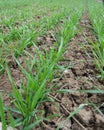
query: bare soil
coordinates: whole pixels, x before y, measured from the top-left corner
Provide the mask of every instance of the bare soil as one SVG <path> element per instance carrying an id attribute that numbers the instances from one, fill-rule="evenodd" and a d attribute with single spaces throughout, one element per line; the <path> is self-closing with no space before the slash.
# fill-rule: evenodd
<path id="1" fill-rule="evenodd" d="M 71 40 L 68 45 L 62 59 L 58 64 L 60 66 L 69 66 L 69 68 L 62 70 L 60 69 L 56 75 L 54 80 L 52 81 L 51 85 L 57 84 L 59 88 L 55 88 L 49 96 L 54 99 L 54 102 L 45 102 L 41 107 L 41 109 L 45 111 L 44 112 L 43 116 L 46 117 L 57 114 L 60 115 L 47 120 L 42 123 L 36 128 L 33 130 L 54 130 L 59 126 L 60 126 L 59 130 L 104 130 L 104 118 L 96 111 L 91 102 L 95 103 L 98 106 L 103 103 L 104 103 L 104 95 L 96 94 L 91 94 L 78 92 L 66 93 L 57 93 L 56 90 L 60 89 L 66 89 L 79 90 L 77 89 L 85 90 L 94 89 L 95 86 L 100 87 L 102 88 L 103 84 L 98 77 L 97 77 L 99 73 L 94 64 L 94 59 L 91 50 L 90 41 L 96 42 L 97 40 L 93 31 L 91 23 L 88 17 L 87 12 L 85 12 L 78 26 L 79 26 L 79 31 L 75 37 L 71 39 Z M 5 92 L 11 93 L 11 85 L 7 75 L 5 71 L 4 74 L 0 76 L 0 91 L 2 91 L 3 101 L 8 105 L 13 105 L 10 101 L 9 97 Z M 18 86 L 19 86 L 22 81 L 23 75 L 16 64 L 13 59 L 13 57 L 9 57 L 8 61 L 11 71 L 13 78 Z M 42 38 L 38 40 L 43 41 L 43 45 L 41 44 L 39 48 L 41 49 L 45 48 L 47 51 L 52 45 L 55 40 L 53 36 L 47 34 L 47 35 Z M 70 114 L 70 113 L 78 108 L 82 103 L 84 103 L 88 104 L 73 117 L 69 119 L 67 118 Z M 28 59 L 28 57 L 24 56 L 19 59 L 24 67 L 26 67 L 26 65 L 24 61 L 24 57 Z M 35 54 L 35 48 L 31 47 L 29 51 L 33 54 Z M 103 107 L 99 109 L 104 113 L 104 107 Z"/>

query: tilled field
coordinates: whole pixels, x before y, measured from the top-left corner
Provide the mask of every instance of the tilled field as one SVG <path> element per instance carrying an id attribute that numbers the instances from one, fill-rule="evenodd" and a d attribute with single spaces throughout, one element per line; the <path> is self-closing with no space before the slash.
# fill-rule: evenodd
<path id="1" fill-rule="evenodd" d="M 93 48 L 92 43 L 96 44 L 98 42 L 98 38 L 94 30 L 88 12 L 87 8 L 83 13 L 79 21 L 76 26 L 78 27 L 77 32 L 70 37 L 65 46 L 63 46 L 64 50 L 59 54 L 62 56 L 54 61 L 57 61 L 56 65 L 52 64 L 53 74 L 49 73 L 50 75 L 49 79 L 45 77 L 44 70 L 40 71 L 40 74 L 43 75 L 46 79 L 45 83 L 46 87 L 44 91 L 42 90 L 45 94 L 38 99 L 39 103 L 40 104 L 36 104 L 36 113 L 35 118 L 41 120 L 36 126 L 32 127 L 28 127 L 23 129 L 23 124 L 16 128 L 19 130 L 59 130 L 104 130 L 104 118 L 102 114 L 104 114 L 104 109 L 103 105 L 101 106 L 104 102 L 104 97 L 103 93 L 93 91 L 97 89 L 102 90 L 104 83 L 102 79 L 98 77 L 99 71 L 94 62 L 94 55 L 92 51 Z M 11 112 L 14 119 L 17 119 L 21 117 L 21 112 L 15 112 L 16 106 L 19 110 L 19 106 L 13 104 L 17 99 L 14 97 L 10 98 L 14 91 L 13 86 L 13 82 L 15 82 L 16 87 L 18 90 L 17 94 L 21 93 L 22 97 L 24 102 L 27 95 L 24 87 L 22 88 L 22 83 L 26 88 L 26 84 L 28 84 L 28 80 L 25 75 L 26 73 L 31 80 L 31 74 L 33 78 L 34 77 L 41 76 L 37 72 L 38 66 L 42 67 L 42 65 L 47 64 L 50 66 L 51 63 L 46 63 L 45 58 L 55 60 L 52 57 L 56 56 L 57 58 L 58 53 L 53 55 L 48 52 L 52 50 L 60 52 L 61 44 L 58 50 L 58 45 L 56 44 L 59 40 L 61 36 L 60 35 L 64 36 L 67 40 L 66 36 L 69 33 L 63 34 L 59 33 L 65 23 L 65 19 L 70 21 L 70 16 L 66 16 L 60 19 L 56 25 L 52 28 L 48 30 L 44 34 L 37 37 L 37 44 L 39 51 L 37 51 L 37 47 L 34 44 L 30 46 L 25 48 L 22 54 L 16 59 L 13 54 L 14 52 L 9 55 L 6 60 L 7 64 L 4 64 L 4 66 L 8 66 L 3 72 L 0 76 L 0 90 L 2 94 L 3 103 L 9 107 L 13 108 L 12 112 Z M 39 82 L 40 87 L 43 82 L 44 84 L 42 76 L 38 79 L 30 84 L 28 85 L 34 85 Z M 10 118 L 6 111 L 5 113 L 7 121 Z M 40 64 L 33 62 L 36 60 L 41 61 Z M 29 69 L 33 63 L 35 67 L 29 70 Z M 7 68 L 9 68 L 11 76 L 10 76 Z M 31 122 L 35 122 L 34 119 L 31 119 Z M 31 93 L 36 90 L 32 89 Z M 34 101 L 36 97 L 33 96 Z M 34 56 L 37 58 L 34 60 Z M 40 19 L 40 16 L 37 17 Z M 48 57 L 48 53 L 50 54 Z M 46 68 L 49 72 L 48 68 Z M 13 78 L 11 81 L 11 77 Z M 26 71 L 25 73 L 24 68 Z"/>

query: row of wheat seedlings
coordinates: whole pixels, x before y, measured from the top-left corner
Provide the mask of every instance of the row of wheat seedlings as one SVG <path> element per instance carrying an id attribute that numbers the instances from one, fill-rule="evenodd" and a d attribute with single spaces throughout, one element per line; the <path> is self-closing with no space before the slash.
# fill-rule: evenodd
<path id="1" fill-rule="evenodd" d="M 103 3 L 99 3 L 95 1 L 91 2 L 93 3 L 89 3 L 89 13 L 92 24 L 96 33 L 96 36 L 98 40 L 97 43 L 93 43 L 94 49 L 93 48 L 93 53 L 95 57 L 95 61 L 96 65 L 98 68 L 100 72 L 100 75 L 101 79 L 104 79 L 104 15 L 103 11 L 104 13 L 104 8 L 102 4 Z"/>
<path id="2" fill-rule="evenodd" d="M 7 64 L 5 64 L 7 73 L 12 86 L 13 93 L 11 95 L 11 100 L 13 103 L 15 107 L 14 108 L 10 107 L 12 108 L 8 108 L 17 115 L 17 119 L 14 120 L 12 117 L 12 122 L 10 125 L 14 127 L 21 126 L 18 128 L 21 128 L 23 130 L 30 130 L 36 126 L 38 124 L 44 120 L 46 120 L 38 113 L 42 113 L 41 112 L 39 108 L 40 104 L 44 102 L 45 101 L 49 100 L 47 95 L 51 90 L 54 87 L 52 86 L 51 86 L 47 88 L 47 84 L 53 80 L 54 76 L 55 68 L 57 63 L 61 58 L 65 50 L 67 44 L 70 39 L 77 33 L 77 29 L 76 27 L 78 22 L 82 15 L 84 2 L 83 3 L 79 3 L 79 5 L 77 9 L 76 7 L 76 12 L 71 13 L 70 18 L 70 19 L 65 20 L 65 21 L 61 28 L 59 32 L 58 39 L 55 43 L 55 47 L 50 49 L 50 51 L 44 54 L 40 51 L 37 44 L 33 41 L 32 42 L 32 43 L 36 49 L 36 55 L 33 56 L 33 59 L 29 60 L 28 64 L 27 65 L 27 70 L 25 70 L 19 62 L 17 58 L 14 55 L 14 58 L 18 65 L 22 73 L 24 74 L 25 80 L 25 82 L 23 79 L 19 90 L 11 75 L 11 73 Z M 33 71 L 35 71 L 35 76 L 33 72 Z M 4 126 L 5 126 L 5 120 L 4 122 Z M 5 129 L 3 130 L 6 130 L 6 126 Z M 74 8 L 72 7 L 71 7 L 72 9 Z M 4 119 L 4 117 L 1 118 Z M 37 58 L 38 55 L 38 60 Z"/>
<path id="3" fill-rule="evenodd" d="M 89 6 L 89 15 L 93 28 L 95 32 L 95 36 L 97 40 L 97 42 L 95 43 L 91 42 L 91 46 L 92 52 L 94 56 L 94 60 L 95 64 L 99 71 L 99 76 L 96 78 L 100 78 L 103 82 L 104 78 L 104 15 L 103 11 L 104 13 L 104 8 L 102 2 L 100 2 L 93 0 L 95 1 L 89 1 L 88 8 Z M 102 95 L 104 94 L 104 87 L 98 86 L 93 86 L 97 89 L 95 90 L 89 91 L 90 93 L 94 93 Z M 104 117 L 104 115 L 102 111 L 100 109 L 103 105 L 104 107 L 104 104 L 102 103 L 98 105 L 99 104 L 94 104 L 92 101 L 91 104 L 95 109 L 95 111 L 99 112 L 101 115 L 102 116 Z"/>
<path id="4" fill-rule="evenodd" d="M 47 11 L 47 14 L 38 20 L 33 20 L 33 19 L 28 22 L 24 22 L 16 26 L 14 21 L 16 21 L 16 15 L 13 16 L 13 18 L 9 19 L 7 13 L 6 15 L 7 19 L 4 20 L 3 18 L 1 21 L 1 25 L 0 42 L 0 49 L 1 47 L 0 56 L 0 72 L 2 72 L 5 68 L 3 67 L 4 61 L 5 63 L 7 58 L 8 60 L 8 56 L 12 55 L 12 54 L 16 56 L 16 57 L 20 55 L 21 55 L 22 51 L 28 46 L 32 45 L 32 42 L 37 42 L 37 37 L 41 36 L 46 33 L 49 29 L 51 29 L 57 24 L 60 19 L 64 17 L 68 14 L 69 10 L 66 9 L 69 7 L 63 7 L 57 6 L 57 8 L 55 6 L 55 1 L 53 5 L 52 3 L 50 10 L 52 9 L 54 11 L 48 11 L 50 6 L 46 8 L 49 8 L 45 10 Z M 40 7 L 41 12 L 40 10 L 39 12 L 40 14 L 42 13 L 43 15 L 42 7 Z M 60 11 L 61 12 L 57 13 L 57 9 L 59 9 Z M 40 15 L 36 12 L 33 12 L 37 15 Z M 50 15 L 49 17 L 48 14 L 50 12 L 51 17 Z M 27 18 L 27 15 L 25 15 L 25 18 Z M 4 31 L 7 30 L 7 32 Z M 29 11 L 28 14 L 29 16 Z M 44 11 L 44 8 L 43 9 Z M 8 19 L 10 20 L 7 20 Z M 12 19 L 14 20 L 11 20 Z"/>

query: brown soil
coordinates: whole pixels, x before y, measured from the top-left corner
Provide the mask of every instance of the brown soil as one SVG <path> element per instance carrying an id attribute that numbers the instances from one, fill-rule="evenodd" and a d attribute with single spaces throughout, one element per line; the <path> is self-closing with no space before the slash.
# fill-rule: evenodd
<path id="1" fill-rule="evenodd" d="M 104 130 L 104 119 L 101 115 L 96 112 L 95 108 L 91 105 L 89 105 L 89 101 L 94 103 L 98 106 L 104 103 L 104 99 L 103 95 L 97 94 L 90 94 L 77 92 L 67 93 L 55 93 L 58 88 L 62 89 L 70 89 L 74 90 L 81 89 L 92 89 L 96 86 L 98 87 L 102 87 L 103 85 L 97 77 L 98 75 L 98 71 L 95 66 L 93 62 L 93 58 L 89 42 L 90 41 L 96 42 L 96 38 L 95 38 L 92 30 L 91 29 L 91 24 L 86 12 L 85 12 L 79 25 L 79 31 L 77 35 L 70 41 L 65 52 L 63 56 L 63 59 L 57 64 L 60 66 L 69 66 L 69 68 L 62 70 L 60 69 L 56 77 L 52 82 L 51 85 L 55 84 L 59 85 L 57 89 L 53 90 L 52 94 L 48 95 L 55 100 L 53 101 L 55 102 L 47 102 L 42 105 L 41 109 L 45 110 L 44 111 L 44 117 L 50 116 L 51 115 L 58 114 L 60 115 L 53 118 L 43 122 L 40 126 L 34 129 L 35 130 L 54 130 L 59 126 L 60 126 L 60 130 Z M 11 105 L 13 103 L 11 103 L 9 98 L 5 92 L 11 93 L 11 85 L 8 78 L 6 72 L 1 76 L 0 77 L 0 89 L 3 93 L 3 100 L 7 105 Z M 14 61 L 12 57 L 10 57 L 8 61 L 13 78 L 18 86 L 19 86 L 22 81 L 23 75 Z M 45 48 L 47 52 L 52 45 L 55 40 L 53 35 L 48 34 L 44 37 L 38 39 L 43 42 L 43 46 L 42 44 L 39 46 L 40 50 L 44 48 Z M 88 104 L 73 117 L 69 119 L 67 119 L 71 112 L 77 108 L 84 103 Z M 27 58 L 29 57 L 25 56 L 24 57 L 20 57 L 19 60 L 20 60 L 22 65 L 26 68 L 26 63 L 25 65 L 24 59 L 29 59 Z M 31 47 L 29 51 L 33 54 L 35 53 L 35 48 Z M 104 114 L 104 109 L 102 106 L 101 110 Z"/>
<path id="2" fill-rule="evenodd" d="M 91 29 L 91 24 L 89 19 L 87 15 L 87 13 L 86 12 L 83 16 L 81 21 L 79 25 L 79 31 L 78 33 L 69 43 L 62 60 L 59 62 L 59 66 L 68 66 L 69 64 L 69 68 L 62 71 L 61 69 L 57 75 L 57 77 L 53 80 L 53 84 L 58 84 L 60 89 L 69 89 L 76 90 L 80 89 L 83 90 L 96 89 L 95 86 L 100 87 L 104 86 L 103 85 L 99 80 L 97 77 L 99 72 L 94 64 L 94 58 L 93 58 L 89 42 L 90 41 L 96 42 L 97 41 L 93 33 L 94 33 Z M 57 126 L 61 123 L 60 130 L 103 130 L 104 128 L 104 118 L 96 112 L 96 111 L 89 103 L 90 101 L 97 105 L 98 106 L 103 103 L 104 103 L 104 99 L 103 95 L 97 94 L 90 94 L 77 92 L 73 93 L 65 93 L 61 94 L 55 93 L 55 89 L 50 96 L 55 100 L 54 104 L 49 102 L 44 104 L 45 115 L 46 117 L 51 114 L 58 114 L 62 115 L 58 117 L 48 121 L 43 124 L 44 127 L 40 128 L 43 130 L 44 129 L 51 130 L 55 130 Z M 88 105 L 81 110 L 74 117 L 70 119 L 66 119 L 70 113 L 78 108 L 78 106 L 82 104 L 83 103 L 87 103 Z M 100 110 L 104 113 L 104 108 Z M 64 123 L 61 122 L 65 121 L 64 122 Z"/>

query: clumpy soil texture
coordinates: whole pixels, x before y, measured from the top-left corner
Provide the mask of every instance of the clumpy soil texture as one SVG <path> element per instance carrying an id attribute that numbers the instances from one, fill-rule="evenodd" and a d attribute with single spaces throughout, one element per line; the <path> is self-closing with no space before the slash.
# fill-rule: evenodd
<path id="1" fill-rule="evenodd" d="M 33 130 L 55 130 L 58 126 L 60 130 L 104 130 L 104 119 L 96 110 L 92 104 L 94 104 L 97 106 L 101 105 L 104 101 L 104 95 L 98 94 L 91 94 L 79 92 L 63 93 L 57 93 L 56 90 L 60 89 L 79 90 L 77 89 L 83 90 L 96 89 L 95 86 L 98 87 L 102 87 L 103 83 L 98 79 L 98 73 L 99 73 L 94 64 L 94 59 L 91 50 L 90 41 L 96 42 L 97 40 L 94 35 L 95 35 L 92 29 L 92 26 L 87 14 L 87 12 L 85 12 L 78 26 L 79 27 L 77 35 L 73 38 L 71 40 L 67 46 L 66 50 L 61 61 L 57 64 L 62 68 L 62 67 L 65 69 L 59 69 L 57 75 L 51 84 L 53 85 L 57 84 L 58 86 L 57 88 L 53 89 L 49 96 L 55 100 L 52 102 L 46 102 L 42 104 L 41 109 L 45 111 L 44 112 L 43 116 L 46 117 L 54 115 L 50 118 L 42 123 L 36 128 Z M 19 86 L 22 81 L 23 75 L 13 61 L 14 60 L 10 60 L 11 67 L 11 71 L 13 78 L 16 82 L 17 85 Z M 4 73 L 0 78 L 0 90 L 4 92 L 3 93 L 7 92 L 11 92 L 11 85 L 9 81 L 8 77 L 6 73 Z M 87 105 L 71 118 L 67 118 L 70 114 L 70 113 L 78 108 L 81 104 L 85 104 Z M 47 35 L 47 38 L 43 38 L 45 44 L 47 41 L 49 47 L 50 46 L 51 46 L 54 41 L 53 37 L 51 37 Z M 3 100 L 7 105 L 11 105 L 11 103 L 8 96 L 4 94 L 3 94 Z M 104 108 L 102 107 L 98 109 L 100 109 L 103 114 L 104 112 Z M 29 48 L 33 50 L 30 50 L 34 52 L 34 49 Z M 45 49 L 46 47 L 47 49 L 49 48 L 45 45 Z M 42 47 L 44 46 L 40 46 L 40 50 Z M 22 65 L 25 67 L 24 63 Z"/>
<path id="2" fill-rule="evenodd" d="M 95 86 L 98 87 L 103 87 L 103 85 L 101 81 L 97 78 L 98 74 L 99 73 L 94 64 L 94 59 L 91 50 L 91 46 L 89 42 L 92 41 L 96 44 L 97 40 L 94 36 L 95 35 L 92 29 L 92 26 L 87 14 L 87 12 L 85 12 L 79 24 L 79 31 L 77 35 L 69 42 L 62 60 L 59 62 L 59 66 L 65 68 L 65 65 L 67 69 L 59 70 L 59 72 L 55 79 L 53 80 L 53 84 L 58 84 L 60 90 L 63 89 L 67 89 L 76 90 L 80 89 L 81 90 L 85 90 L 96 89 Z M 56 101 L 53 103 L 48 102 L 44 104 L 45 116 L 47 116 L 51 114 L 58 114 L 62 115 L 58 117 L 45 122 L 43 129 L 51 130 L 55 130 L 57 126 L 60 126 L 60 130 L 103 130 L 104 128 L 104 118 L 96 111 L 91 102 L 92 102 L 98 106 L 104 102 L 104 95 L 96 94 L 83 93 L 79 92 L 65 93 L 55 93 L 55 91 L 53 91 L 49 96 L 53 98 Z M 78 108 L 82 103 L 88 104 L 81 110 L 72 118 L 68 119 L 66 119 L 70 113 Z M 99 109 L 104 113 L 104 109 L 103 107 Z"/>

